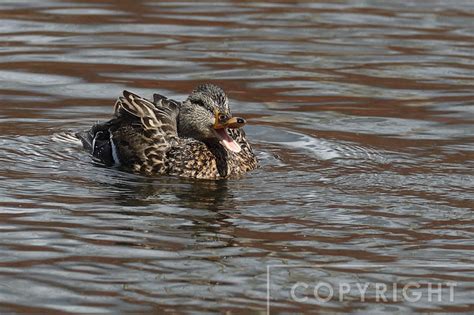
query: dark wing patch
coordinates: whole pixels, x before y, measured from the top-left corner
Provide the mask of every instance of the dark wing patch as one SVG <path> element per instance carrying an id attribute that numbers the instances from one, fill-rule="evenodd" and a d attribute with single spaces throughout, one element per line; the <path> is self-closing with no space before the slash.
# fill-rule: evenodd
<path id="1" fill-rule="evenodd" d="M 84 147 L 92 156 L 94 160 L 101 162 L 108 166 L 114 165 L 119 161 L 115 161 L 112 152 L 113 149 L 110 141 L 111 137 L 110 131 L 110 127 L 109 123 L 98 123 L 94 125 L 90 130 L 78 133 L 76 135 L 81 141 Z"/>

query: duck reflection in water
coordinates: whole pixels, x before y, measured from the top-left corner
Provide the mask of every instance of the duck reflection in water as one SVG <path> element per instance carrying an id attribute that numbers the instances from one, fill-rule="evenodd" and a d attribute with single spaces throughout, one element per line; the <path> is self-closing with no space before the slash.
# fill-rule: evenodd
<path id="1" fill-rule="evenodd" d="M 112 199 L 124 209 L 117 213 L 123 215 L 129 215 L 134 221 L 146 217 L 156 217 L 160 222 L 167 218 L 173 220 L 183 220 L 187 223 L 176 228 L 190 232 L 190 237 L 198 242 L 208 242 L 218 237 L 222 242 L 221 236 L 232 234 L 233 224 L 231 219 L 239 215 L 239 201 L 235 199 L 229 187 L 234 181 L 222 180 L 216 181 L 187 179 L 170 177 L 162 177 L 158 179 L 117 172 L 117 176 L 113 176 L 115 180 L 101 184 L 109 186 L 105 190 L 112 193 Z M 225 246 L 233 246 L 233 236 L 225 237 Z M 147 229 L 153 229 L 155 225 L 148 225 L 149 220 L 147 218 Z M 162 226 L 159 222 L 156 227 Z"/>

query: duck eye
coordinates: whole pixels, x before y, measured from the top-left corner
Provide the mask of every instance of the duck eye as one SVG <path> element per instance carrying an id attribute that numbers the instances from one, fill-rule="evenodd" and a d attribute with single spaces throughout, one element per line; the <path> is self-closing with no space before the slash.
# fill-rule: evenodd
<path id="1" fill-rule="evenodd" d="M 199 106 L 205 107 L 204 102 L 201 100 L 194 100 L 194 103 Z"/>

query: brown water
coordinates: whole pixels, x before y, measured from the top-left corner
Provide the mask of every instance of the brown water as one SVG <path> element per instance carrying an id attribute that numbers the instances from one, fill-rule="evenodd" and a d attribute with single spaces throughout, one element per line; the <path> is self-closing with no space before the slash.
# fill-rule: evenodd
<path id="1" fill-rule="evenodd" d="M 474 5 L 472 1 L 384 1 L 230 2 L 78 1 L 53 1 L 3 0 L 0 4 L 0 106 L 0 311 L 5 312 L 148 312 L 153 311 L 204 312 L 266 312 L 269 293 L 271 313 L 310 311 L 318 312 L 387 313 L 433 312 L 474 313 L 474 195 Z M 196 84 L 208 81 L 220 84 L 229 94 L 233 110 L 252 121 L 247 129 L 263 167 L 239 181 L 195 181 L 171 178 L 149 179 L 94 165 L 76 143 L 64 141 L 64 135 L 110 117 L 114 100 L 124 88 L 150 97 L 154 91 L 182 100 Z M 311 292 L 317 282 L 340 283 L 346 281 L 397 283 L 456 282 L 455 301 L 376 301 L 373 294 L 363 303 L 354 297 L 341 301 L 317 302 Z M 298 288 L 297 295 L 309 297 L 303 302 L 292 300 L 290 290 L 297 281 L 308 281 L 308 290 Z M 270 285 L 267 292 L 267 267 L 270 271 Z"/>

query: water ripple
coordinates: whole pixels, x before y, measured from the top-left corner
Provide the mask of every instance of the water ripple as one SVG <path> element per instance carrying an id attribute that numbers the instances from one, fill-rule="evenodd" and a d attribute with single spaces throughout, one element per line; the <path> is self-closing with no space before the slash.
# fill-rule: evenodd
<path id="1" fill-rule="evenodd" d="M 327 312 L 360 313 L 473 312 L 472 239 L 473 135 L 472 44 L 472 1 L 385 2 L 235 2 L 137 1 L 133 3 L 102 1 L 91 3 L 17 0 L 1 2 L 0 92 L 3 102 L 0 111 L 0 238 L 0 309 L 6 313 L 94 312 L 219 312 L 266 311 L 268 265 L 284 266 L 271 269 L 271 312 Z M 182 101 L 199 82 L 215 81 L 228 92 L 233 111 L 250 119 L 246 131 L 263 166 L 240 180 L 198 181 L 168 177 L 148 178 L 95 164 L 81 149 L 73 133 L 110 117 L 115 98 L 126 88 L 150 98 L 155 91 Z M 315 283 L 322 280 L 332 283 L 363 281 L 387 283 L 413 281 L 456 281 L 456 302 L 378 303 L 372 295 L 363 304 L 354 298 L 344 302 L 291 301 L 289 288 L 300 280 Z"/>

